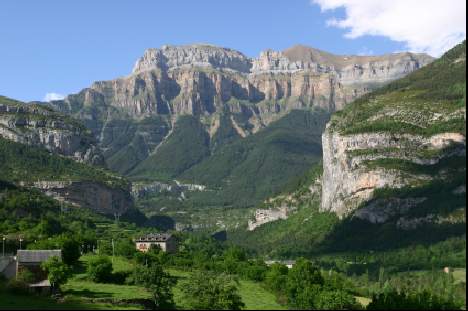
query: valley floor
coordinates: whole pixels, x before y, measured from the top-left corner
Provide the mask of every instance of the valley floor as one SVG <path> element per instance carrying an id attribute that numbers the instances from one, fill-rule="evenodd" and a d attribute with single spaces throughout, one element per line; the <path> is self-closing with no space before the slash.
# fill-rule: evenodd
<path id="1" fill-rule="evenodd" d="M 30 296 L 14 295 L 0 292 L 0 310 L 19 309 L 57 309 L 78 310 L 82 309 L 93 310 L 116 309 L 116 310 L 131 309 L 144 309 L 142 305 L 133 303 L 138 300 L 143 301 L 150 298 L 150 294 L 142 287 L 130 285 L 123 285 L 95 283 L 87 280 L 84 270 L 78 270 L 74 275 L 62 289 L 64 298 L 62 302 L 58 302 L 50 298 L 35 296 Z M 239 285 L 239 293 L 245 305 L 245 309 L 252 310 L 286 310 L 287 308 L 276 302 L 276 297 L 262 287 L 260 283 L 246 280 L 240 280 Z M 188 307 L 182 298 L 181 281 L 190 276 L 191 272 L 172 269 L 166 271 L 171 275 L 177 278 L 178 282 L 174 289 L 174 297 L 177 309 L 187 309 Z M 128 270 L 133 268 L 131 262 L 122 257 L 115 257 L 113 263 L 114 271 L 121 271 Z M 86 255 L 81 258 L 83 268 L 86 262 L 90 260 L 93 256 Z"/>

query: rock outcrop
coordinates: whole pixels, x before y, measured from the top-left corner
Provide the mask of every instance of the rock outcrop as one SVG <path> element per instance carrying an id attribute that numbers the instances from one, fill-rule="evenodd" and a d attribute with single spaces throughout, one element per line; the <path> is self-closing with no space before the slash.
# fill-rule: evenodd
<path id="1" fill-rule="evenodd" d="M 323 135 L 323 167 L 322 210 L 332 211 L 341 216 L 346 216 L 371 199 L 376 189 L 391 188 L 402 188 L 409 185 L 420 184 L 433 177 L 426 175 L 402 174 L 400 170 L 378 167 L 370 169 L 365 163 L 388 158 L 403 160 L 422 165 L 434 165 L 438 163 L 444 158 L 456 155 L 463 156 L 465 153 L 466 139 L 461 133 L 445 133 L 426 137 L 418 135 L 383 133 L 367 133 L 352 135 L 341 135 L 333 130 L 330 124 Z M 434 153 L 439 153 L 437 156 L 426 158 L 408 150 L 409 145 L 414 150 L 430 150 Z M 370 216 L 365 218 L 370 219 L 374 222 L 383 217 Z M 363 217 L 369 213 L 360 211 L 356 216 Z M 452 145 L 457 147 L 448 152 L 442 152 Z M 410 203 L 400 203 L 396 205 L 405 206 Z M 369 210 L 374 209 L 370 205 Z"/>
<path id="2" fill-rule="evenodd" d="M 357 98 L 376 88 L 426 65 L 432 61 L 431 57 L 421 54 L 402 53 L 373 57 L 339 56 L 310 48 L 299 46 L 281 52 L 265 51 L 257 59 L 253 59 L 231 49 L 199 44 L 188 46 L 165 46 L 159 49 L 148 49 L 136 63 L 132 71 L 128 76 L 109 81 L 99 81 L 78 93 L 70 95 L 63 100 L 50 103 L 55 109 L 81 120 L 92 132 L 102 150 L 108 167 L 137 181 L 167 183 L 176 178 L 195 184 L 204 184 L 215 192 L 224 191 L 230 187 L 241 187 L 229 176 L 232 169 L 217 170 L 209 181 L 199 178 L 207 175 L 195 167 L 215 158 L 215 153 L 234 142 L 245 141 L 300 110 L 305 114 L 301 119 L 290 122 L 303 122 L 308 133 L 295 131 L 293 135 L 303 141 L 297 143 L 300 153 L 305 151 L 304 161 L 317 161 L 316 153 L 320 153 L 320 142 L 302 150 L 311 126 L 315 126 L 322 134 L 322 115 L 328 120 L 329 114 L 341 109 Z M 277 135 L 270 137 L 281 141 L 268 143 L 268 148 L 276 146 L 275 152 L 288 153 L 279 135 L 285 135 L 295 126 L 284 122 Z M 180 147 L 181 137 L 194 137 L 189 151 Z M 216 206 L 241 204 L 233 196 L 228 202 L 210 202 Z M 285 180 L 291 177 L 275 172 L 274 180 Z M 256 205 L 265 199 L 264 194 L 256 200 Z M 310 117 L 309 113 L 320 116 L 320 120 Z M 267 185 L 258 185 L 257 189 L 265 189 Z M 171 153 L 178 162 L 170 161 Z M 218 201 L 222 195 L 213 195 Z M 189 198 L 190 192 L 183 192 Z M 203 196 L 194 194 L 192 198 Z M 223 160 L 227 157 L 217 156 Z M 228 190 L 233 193 L 239 190 Z"/>
<path id="3" fill-rule="evenodd" d="M 160 147 L 171 134 L 174 125 L 181 116 L 190 115 L 199 119 L 211 139 L 216 139 L 218 132 L 229 131 L 232 127 L 242 139 L 255 133 L 294 110 L 305 110 L 320 109 L 330 112 L 342 109 L 346 104 L 379 86 L 401 77 L 431 62 L 433 58 L 422 54 L 401 53 L 375 57 L 343 56 L 334 55 L 314 49 L 300 46 L 281 52 L 265 51 L 256 59 L 252 59 L 235 50 L 200 44 L 187 46 L 164 46 L 160 49 L 148 49 L 135 65 L 129 76 L 109 81 L 99 81 L 77 94 L 70 95 L 64 100 L 50 103 L 55 109 L 69 114 L 82 121 L 93 133 L 103 151 L 110 168 L 125 174 L 129 172 L 139 163 L 158 152 Z M 221 119 L 228 121 L 219 123 Z"/>
<path id="4" fill-rule="evenodd" d="M 391 221 L 399 228 L 414 229 L 419 225 L 442 222 L 442 219 L 461 219 L 457 210 L 466 208 L 466 194 L 463 190 L 466 186 L 466 69 L 465 64 L 466 46 L 464 42 L 430 65 L 348 106 L 342 111 L 334 115 L 328 124 L 322 138 L 323 155 L 322 210 L 335 212 L 341 218 L 350 216 L 374 223 L 385 223 Z M 455 89 L 455 85 L 460 87 L 460 92 Z"/>
<path id="5" fill-rule="evenodd" d="M 248 220 L 247 226 L 249 231 L 253 231 L 262 225 L 280 220 L 286 220 L 293 214 L 297 212 L 299 208 L 307 208 L 313 202 L 319 202 L 322 194 L 322 171 L 319 169 L 312 172 L 299 188 L 291 193 L 279 195 L 268 199 L 263 202 L 262 208 L 256 209 L 252 219 Z"/>
<path id="6" fill-rule="evenodd" d="M 123 189 L 109 186 L 99 182 L 81 181 L 40 181 L 36 182 L 20 182 L 21 186 L 33 187 L 42 191 L 47 195 L 52 197 L 58 201 L 65 202 L 77 207 L 86 208 L 102 214 L 110 216 L 117 215 L 121 215 L 133 208 L 133 200 L 128 189 Z"/>
<path id="7" fill-rule="evenodd" d="M 187 114 L 200 116 L 226 112 L 243 114 L 256 131 L 293 109 L 305 109 L 313 107 L 320 107 L 331 112 L 341 109 L 346 104 L 377 86 L 401 77 L 431 62 L 432 58 L 423 54 L 400 53 L 375 57 L 345 56 L 338 56 L 310 48 L 298 46 L 283 52 L 266 51 L 262 53 L 258 59 L 251 59 L 234 50 L 206 45 L 193 45 L 191 46 L 164 46 L 160 49 L 148 49 L 142 58 L 137 61 L 130 76 L 110 81 L 100 81 L 76 95 L 70 95 L 63 101 L 59 101 L 52 103 L 56 108 L 74 114 L 82 119 L 102 120 L 99 126 L 103 126 L 110 113 L 110 107 L 120 110 L 134 118 L 141 119 L 152 115 L 177 116 Z M 243 129 L 248 133 L 252 131 L 249 127 Z"/>
<path id="8" fill-rule="evenodd" d="M 102 154 L 96 145 L 96 141 L 88 130 L 82 125 L 68 117 L 60 115 L 52 110 L 40 105 L 33 104 L 29 105 L 14 101 L 0 98 L 0 137 L 19 143 L 43 147 L 51 152 L 72 158 L 77 161 L 82 162 L 100 165 L 104 163 Z"/>

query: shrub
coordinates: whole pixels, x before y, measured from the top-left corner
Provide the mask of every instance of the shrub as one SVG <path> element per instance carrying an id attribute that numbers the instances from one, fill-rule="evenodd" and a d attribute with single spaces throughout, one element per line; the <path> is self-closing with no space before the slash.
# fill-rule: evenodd
<path id="1" fill-rule="evenodd" d="M 191 276 L 189 280 L 185 283 L 182 290 L 184 295 L 184 299 L 189 303 L 191 308 L 195 309 L 216 310 L 239 310 L 245 306 L 238 293 L 236 281 L 232 277 L 225 274 L 218 275 L 211 272 L 197 272 Z"/>
<path id="2" fill-rule="evenodd" d="M 61 261 L 60 258 L 54 256 L 50 258 L 40 266 L 46 271 L 48 275 L 48 279 L 53 289 L 57 289 L 63 284 L 67 281 L 71 274 L 71 271 L 68 265 Z"/>
<path id="3" fill-rule="evenodd" d="M 101 257 L 94 258 L 89 261 L 87 271 L 88 277 L 94 282 L 98 283 L 102 283 L 111 282 L 113 274 L 112 275 L 113 268 L 112 263 L 109 258 L 104 256 L 99 256 Z"/>
<path id="4" fill-rule="evenodd" d="M 288 301 L 290 305 L 303 309 L 315 308 L 315 304 L 314 301 L 319 294 L 324 283 L 324 280 L 321 274 L 320 269 L 309 261 L 304 259 L 299 259 L 294 266 L 288 273 L 287 288 Z"/>
<path id="5" fill-rule="evenodd" d="M 288 269 L 287 266 L 278 263 L 274 263 L 267 272 L 265 276 L 265 284 L 268 289 L 276 293 L 284 293 L 286 285 L 288 273 Z"/>
<path id="6" fill-rule="evenodd" d="M 110 281 L 114 284 L 123 285 L 121 284 L 126 284 L 127 280 L 131 273 L 127 271 L 120 271 L 112 273 Z"/>
<path id="7" fill-rule="evenodd" d="M 135 283 L 144 286 L 152 294 L 153 298 L 154 307 L 157 309 L 170 309 L 174 307 L 172 288 L 175 284 L 174 280 L 168 274 L 163 271 L 162 265 L 153 263 L 151 266 L 138 265 L 135 270 L 134 279 Z"/>

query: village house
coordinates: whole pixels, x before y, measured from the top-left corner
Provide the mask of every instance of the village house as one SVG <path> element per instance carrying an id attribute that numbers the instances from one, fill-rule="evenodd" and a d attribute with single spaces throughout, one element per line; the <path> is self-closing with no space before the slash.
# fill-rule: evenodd
<path id="1" fill-rule="evenodd" d="M 157 234 L 150 234 L 143 236 L 139 237 L 135 239 L 136 249 L 142 252 L 148 252 L 151 247 L 158 246 L 162 251 L 170 253 L 175 253 L 177 250 L 177 242 L 173 235 L 168 233 L 159 233 Z"/>
<path id="2" fill-rule="evenodd" d="M 61 250 L 18 250 L 16 258 L 16 276 L 23 271 L 26 270 L 30 271 L 34 276 L 34 281 L 28 285 L 33 290 L 37 292 L 49 292 L 51 285 L 47 277 L 47 273 L 42 269 L 41 264 L 47 260 L 52 257 L 57 257 L 62 258 Z"/>
<path id="3" fill-rule="evenodd" d="M 278 260 L 268 260 L 264 263 L 268 266 L 270 266 L 277 263 L 280 264 L 284 265 L 288 268 L 290 269 L 295 265 L 296 261 L 294 260 L 282 260 L 284 261 Z"/>

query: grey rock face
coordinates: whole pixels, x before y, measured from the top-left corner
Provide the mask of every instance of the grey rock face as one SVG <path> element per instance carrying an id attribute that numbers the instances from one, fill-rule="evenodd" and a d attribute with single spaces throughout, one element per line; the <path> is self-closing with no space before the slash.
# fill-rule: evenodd
<path id="1" fill-rule="evenodd" d="M 431 179 L 431 176 L 402 174 L 397 170 L 378 168 L 368 169 L 363 162 L 388 157 L 390 156 L 377 153 L 364 156 L 353 154 L 353 151 L 372 149 L 383 150 L 391 148 L 396 149 L 403 149 L 409 145 L 416 150 L 441 150 L 453 144 L 466 145 L 465 137 L 458 133 L 445 133 L 427 137 L 406 134 L 374 133 L 350 135 L 346 136 L 332 130 L 329 123 L 322 137 L 323 149 L 323 167 L 322 200 L 321 209 L 325 211 L 331 211 L 342 217 L 349 215 L 364 203 L 372 199 L 375 189 L 389 188 L 396 189 Z M 378 209 L 371 206 L 358 213 L 357 217 L 366 219 L 372 222 L 381 222 L 391 216 L 388 212 L 380 210 L 383 214 L 379 215 L 374 211 Z M 414 155 L 410 157 L 393 156 L 396 158 L 405 159 L 417 164 L 436 164 L 443 158 L 453 155 L 453 153 L 442 154 L 439 156 L 428 160 Z M 466 148 L 461 148 L 459 152 L 464 153 Z M 403 207 L 412 204 L 402 203 Z M 386 210 L 392 210 L 391 206 Z"/>
<path id="2" fill-rule="evenodd" d="M 341 56 L 332 54 L 311 48 L 301 46 L 297 46 L 283 52 L 278 52 L 269 50 L 261 53 L 259 58 L 253 60 L 252 73 L 256 74 L 268 72 L 273 73 L 285 72 L 294 73 L 301 71 L 309 71 L 319 74 L 329 73 L 334 75 L 339 83 L 345 85 L 375 84 L 386 83 L 404 76 L 426 65 L 432 61 L 431 57 L 424 54 L 402 53 L 391 54 L 379 56 Z"/>
<path id="3" fill-rule="evenodd" d="M 36 105 L 14 105 L 0 104 L 0 137 L 24 144 L 44 147 L 50 151 L 58 154 L 72 158 L 77 161 L 95 164 L 103 164 L 103 157 L 95 144 L 95 140 L 85 128 L 76 122 L 70 120 L 66 120 L 64 116 L 60 116 L 56 113 Z"/>
<path id="4" fill-rule="evenodd" d="M 112 188 L 106 185 L 100 183 L 83 181 L 40 181 L 32 183 L 26 182 L 21 183 L 22 186 L 30 186 L 41 190 L 46 194 L 60 201 L 66 202 L 76 206 L 89 209 L 105 215 L 123 214 L 128 210 L 133 208 L 133 200 L 128 189 Z"/>
<path id="5" fill-rule="evenodd" d="M 167 70 L 179 68 L 202 67 L 211 67 L 221 69 L 229 69 L 245 73 L 249 72 L 251 65 L 250 59 L 237 51 L 225 48 L 221 48 L 209 45 L 193 45 L 189 46 L 164 46 L 160 49 L 149 49 L 145 51 L 144 56 L 137 61 L 132 72 L 135 74 L 145 71 L 157 69 L 162 70 Z"/>
<path id="6" fill-rule="evenodd" d="M 116 113 L 139 121 L 150 116 L 163 116 L 173 120 L 182 115 L 195 115 L 201 118 L 212 117 L 225 113 L 242 114 L 248 121 L 242 126 L 233 124 L 243 137 L 256 132 L 294 109 L 309 109 L 319 107 L 330 112 L 342 109 L 347 104 L 378 86 L 403 76 L 433 61 L 431 57 L 421 54 L 402 53 L 372 57 L 348 56 L 339 56 L 306 47 L 297 47 L 281 52 L 269 51 L 263 52 L 258 59 L 251 59 L 234 50 L 206 45 L 192 45 L 190 46 L 165 46 L 160 49 L 148 49 L 141 59 L 137 61 L 131 75 L 116 80 L 96 82 L 89 88 L 67 98 L 53 103 L 57 110 L 69 113 L 82 120 L 93 130 L 97 138 L 102 138 L 102 131 Z M 207 129 L 212 137 L 217 130 L 216 123 L 212 120 Z"/>

